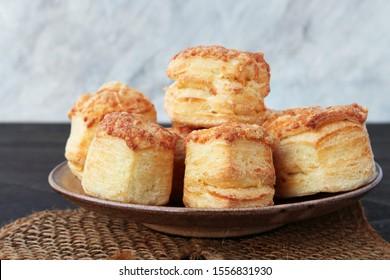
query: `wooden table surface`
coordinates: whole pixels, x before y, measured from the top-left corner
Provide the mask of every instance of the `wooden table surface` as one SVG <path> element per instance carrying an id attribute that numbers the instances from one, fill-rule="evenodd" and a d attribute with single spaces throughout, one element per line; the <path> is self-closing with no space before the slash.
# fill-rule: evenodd
<path id="1" fill-rule="evenodd" d="M 64 148 L 70 129 L 70 124 L 0 124 L 0 227 L 14 220 L 31 214 L 37 211 L 56 209 L 70 209 L 77 208 L 49 188 L 47 177 L 52 168 L 64 160 Z M 368 220 L 372 227 L 386 240 L 390 243 L 390 124 L 369 124 L 368 128 L 376 162 L 382 167 L 384 175 L 380 184 L 361 200 Z"/>

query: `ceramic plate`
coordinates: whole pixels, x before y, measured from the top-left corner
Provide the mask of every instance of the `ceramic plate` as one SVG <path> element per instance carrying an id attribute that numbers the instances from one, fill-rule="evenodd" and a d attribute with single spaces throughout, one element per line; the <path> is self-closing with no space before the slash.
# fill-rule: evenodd
<path id="1" fill-rule="evenodd" d="M 54 168 L 49 175 L 49 182 L 52 188 L 71 202 L 86 209 L 114 217 L 118 217 L 142 223 L 146 226 L 155 230 L 170 234 L 195 237 L 228 237 L 241 236 L 264 232 L 277 228 L 288 223 L 316 217 L 338 210 L 358 200 L 377 185 L 382 178 L 382 169 L 376 164 L 377 177 L 372 182 L 355 190 L 347 192 L 334 194 L 320 194 L 297 199 L 293 199 L 280 201 L 276 200 L 275 205 L 261 208 L 208 209 L 202 209 L 167 206 L 151 206 L 117 202 L 100 199 L 88 196 L 83 192 L 80 182 L 70 171 L 67 165 L 64 161 Z"/>

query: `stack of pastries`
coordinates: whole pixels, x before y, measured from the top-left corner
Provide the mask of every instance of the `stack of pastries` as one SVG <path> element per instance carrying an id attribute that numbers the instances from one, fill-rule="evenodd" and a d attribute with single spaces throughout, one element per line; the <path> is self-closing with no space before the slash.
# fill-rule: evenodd
<path id="1" fill-rule="evenodd" d="M 165 109 L 174 127 L 178 126 L 192 130 L 185 139 L 185 170 L 183 178 L 177 178 L 172 194 L 172 198 L 177 198 L 176 191 L 182 189 L 183 194 L 181 198 L 186 207 L 212 208 L 266 206 L 273 205 L 275 174 L 272 157 L 273 140 L 260 125 L 264 121 L 267 111 L 264 105 L 264 98 L 269 94 L 270 69 L 262 53 L 252 53 L 229 49 L 218 46 L 201 46 L 186 49 L 175 55 L 168 65 L 167 71 L 168 77 L 175 80 L 165 91 Z M 180 162 L 175 161 L 175 165 L 181 165 Z"/>
<path id="2" fill-rule="evenodd" d="M 103 85 L 95 94 L 83 94 L 70 111 L 72 126 L 65 153 L 70 171 L 79 178 L 86 194 L 104 199 L 138 204 L 163 205 L 169 203 L 198 208 L 234 208 L 270 206 L 274 204 L 274 197 L 286 198 L 310 195 L 322 192 L 341 192 L 355 189 L 373 180 L 375 176 L 375 166 L 369 138 L 365 125 L 368 109 L 356 104 L 344 106 L 295 108 L 282 111 L 271 110 L 265 107 L 264 100 L 270 92 L 270 69 L 262 53 L 253 53 L 229 49 L 219 46 L 200 46 L 183 50 L 174 56 L 168 65 L 167 76 L 175 81 L 165 89 L 165 109 L 173 125 L 166 129 L 156 123 L 156 112 L 152 103 L 142 93 L 116 81 Z"/>

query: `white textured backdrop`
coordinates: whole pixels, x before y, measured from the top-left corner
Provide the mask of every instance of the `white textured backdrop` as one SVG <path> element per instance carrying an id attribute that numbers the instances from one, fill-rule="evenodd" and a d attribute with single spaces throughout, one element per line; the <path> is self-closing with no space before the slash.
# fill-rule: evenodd
<path id="1" fill-rule="evenodd" d="M 218 44 L 226 47 L 249 51 L 262 51 L 271 67 L 271 93 L 266 99 L 266 106 L 276 109 L 303 106 L 320 105 L 324 106 L 356 102 L 369 108 L 369 122 L 390 122 L 390 1 L 338 1 L 293 1 L 283 0 L 265 1 L 245 0 L 141 1 L 109 0 L 105 1 L 79 0 L 62 1 L 0 0 L 0 121 L 5 122 L 25 121 L 52 122 L 66 121 L 67 111 L 81 93 L 94 91 L 105 82 L 115 79 L 124 82 L 148 95 L 158 109 L 159 122 L 167 122 L 168 118 L 163 110 L 163 87 L 171 83 L 164 71 L 173 54 L 189 46 Z"/>

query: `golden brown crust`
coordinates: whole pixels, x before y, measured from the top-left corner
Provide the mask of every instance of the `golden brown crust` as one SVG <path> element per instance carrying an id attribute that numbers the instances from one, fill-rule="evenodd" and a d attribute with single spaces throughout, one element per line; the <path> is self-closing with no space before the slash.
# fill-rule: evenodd
<path id="1" fill-rule="evenodd" d="M 236 70 L 233 76 L 235 76 L 236 80 L 245 84 L 250 80 L 261 82 L 263 79 L 264 72 L 259 69 L 263 69 L 266 71 L 269 79 L 270 73 L 270 68 L 268 63 L 264 59 L 264 54 L 260 52 L 254 53 L 225 48 L 221 46 L 213 45 L 215 46 L 199 46 L 188 48 L 180 52 L 173 57 L 167 69 L 167 74 L 169 78 L 176 79 L 187 72 L 181 64 L 177 65 L 176 62 L 180 60 L 183 61 L 187 61 L 193 58 L 210 59 L 228 63 L 234 63 Z M 215 91 L 210 90 L 210 94 L 215 94 Z M 253 72 L 251 66 L 255 66 Z M 245 71 L 245 69 L 251 69 L 251 71 Z M 228 73 L 222 73 L 225 75 Z"/>
<path id="2" fill-rule="evenodd" d="M 137 114 L 131 114 L 124 112 L 115 112 L 105 116 L 104 118 L 100 123 L 96 132 L 96 138 L 102 138 L 107 136 L 107 135 L 125 140 L 128 147 L 133 150 L 144 149 L 152 147 L 158 147 L 175 150 L 175 137 L 167 130 L 155 123 L 150 121 L 141 115 Z"/>
<path id="3" fill-rule="evenodd" d="M 100 87 L 96 93 L 92 94 L 84 93 L 86 94 L 81 95 L 68 114 L 68 116 L 71 120 L 75 115 L 81 115 L 89 127 L 102 120 L 107 113 L 123 111 L 124 112 L 141 114 L 148 117 L 151 121 L 156 121 L 156 111 L 153 105 L 147 97 L 146 97 L 140 92 L 124 84 L 117 82 L 109 82 Z"/>
<path id="4" fill-rule="evenodd" d="M 325 108 L 322 108 L 318 106 L 314 107 L 305 107 L 290 109 L 274 113 L 263 125 L 264 128 L 275 137 L 281 138 L 310 130 L 314 130 L 326 124 L 338 121 L 343 121 L 345 120 L 360 124 L 365 123 L 368 111 L 367 108 L 360 106 L 355 103 L 350 105 L 340 106 L 333 106 Z"/>
<path id="5" fill-rule="evenodd" d="M 263 62 L 264 60 L 263 53 L 259 52 L 255 53 L 240 51 L 232 49 L 228 49 L 217 45 L 212 46 L 199 46 L 188 48 L 182 51 L 175 55 L 172 59 L 173 60 L 180 58 L 184 59 L 193 57 L 212 58 L 220 60 L 227 62 L 238 58 L 241 56 L 245 56 L 249 59 L 253 60 L 255 62 Z"/>
<path id="6" fill-rule="evenodd" d="M 261 126 L 254 124 L 247 124 L 230 122 L 212 128 L 194 131 L 189 134 L 186 139 L 186 142 L 190 142 L 204 143 L 213 140 L 221 140 L 229 142 L 233 142 L 237 140 L 242 139 L 261 142 L 271 148 L 273 148 L 273 139 Z"/>

